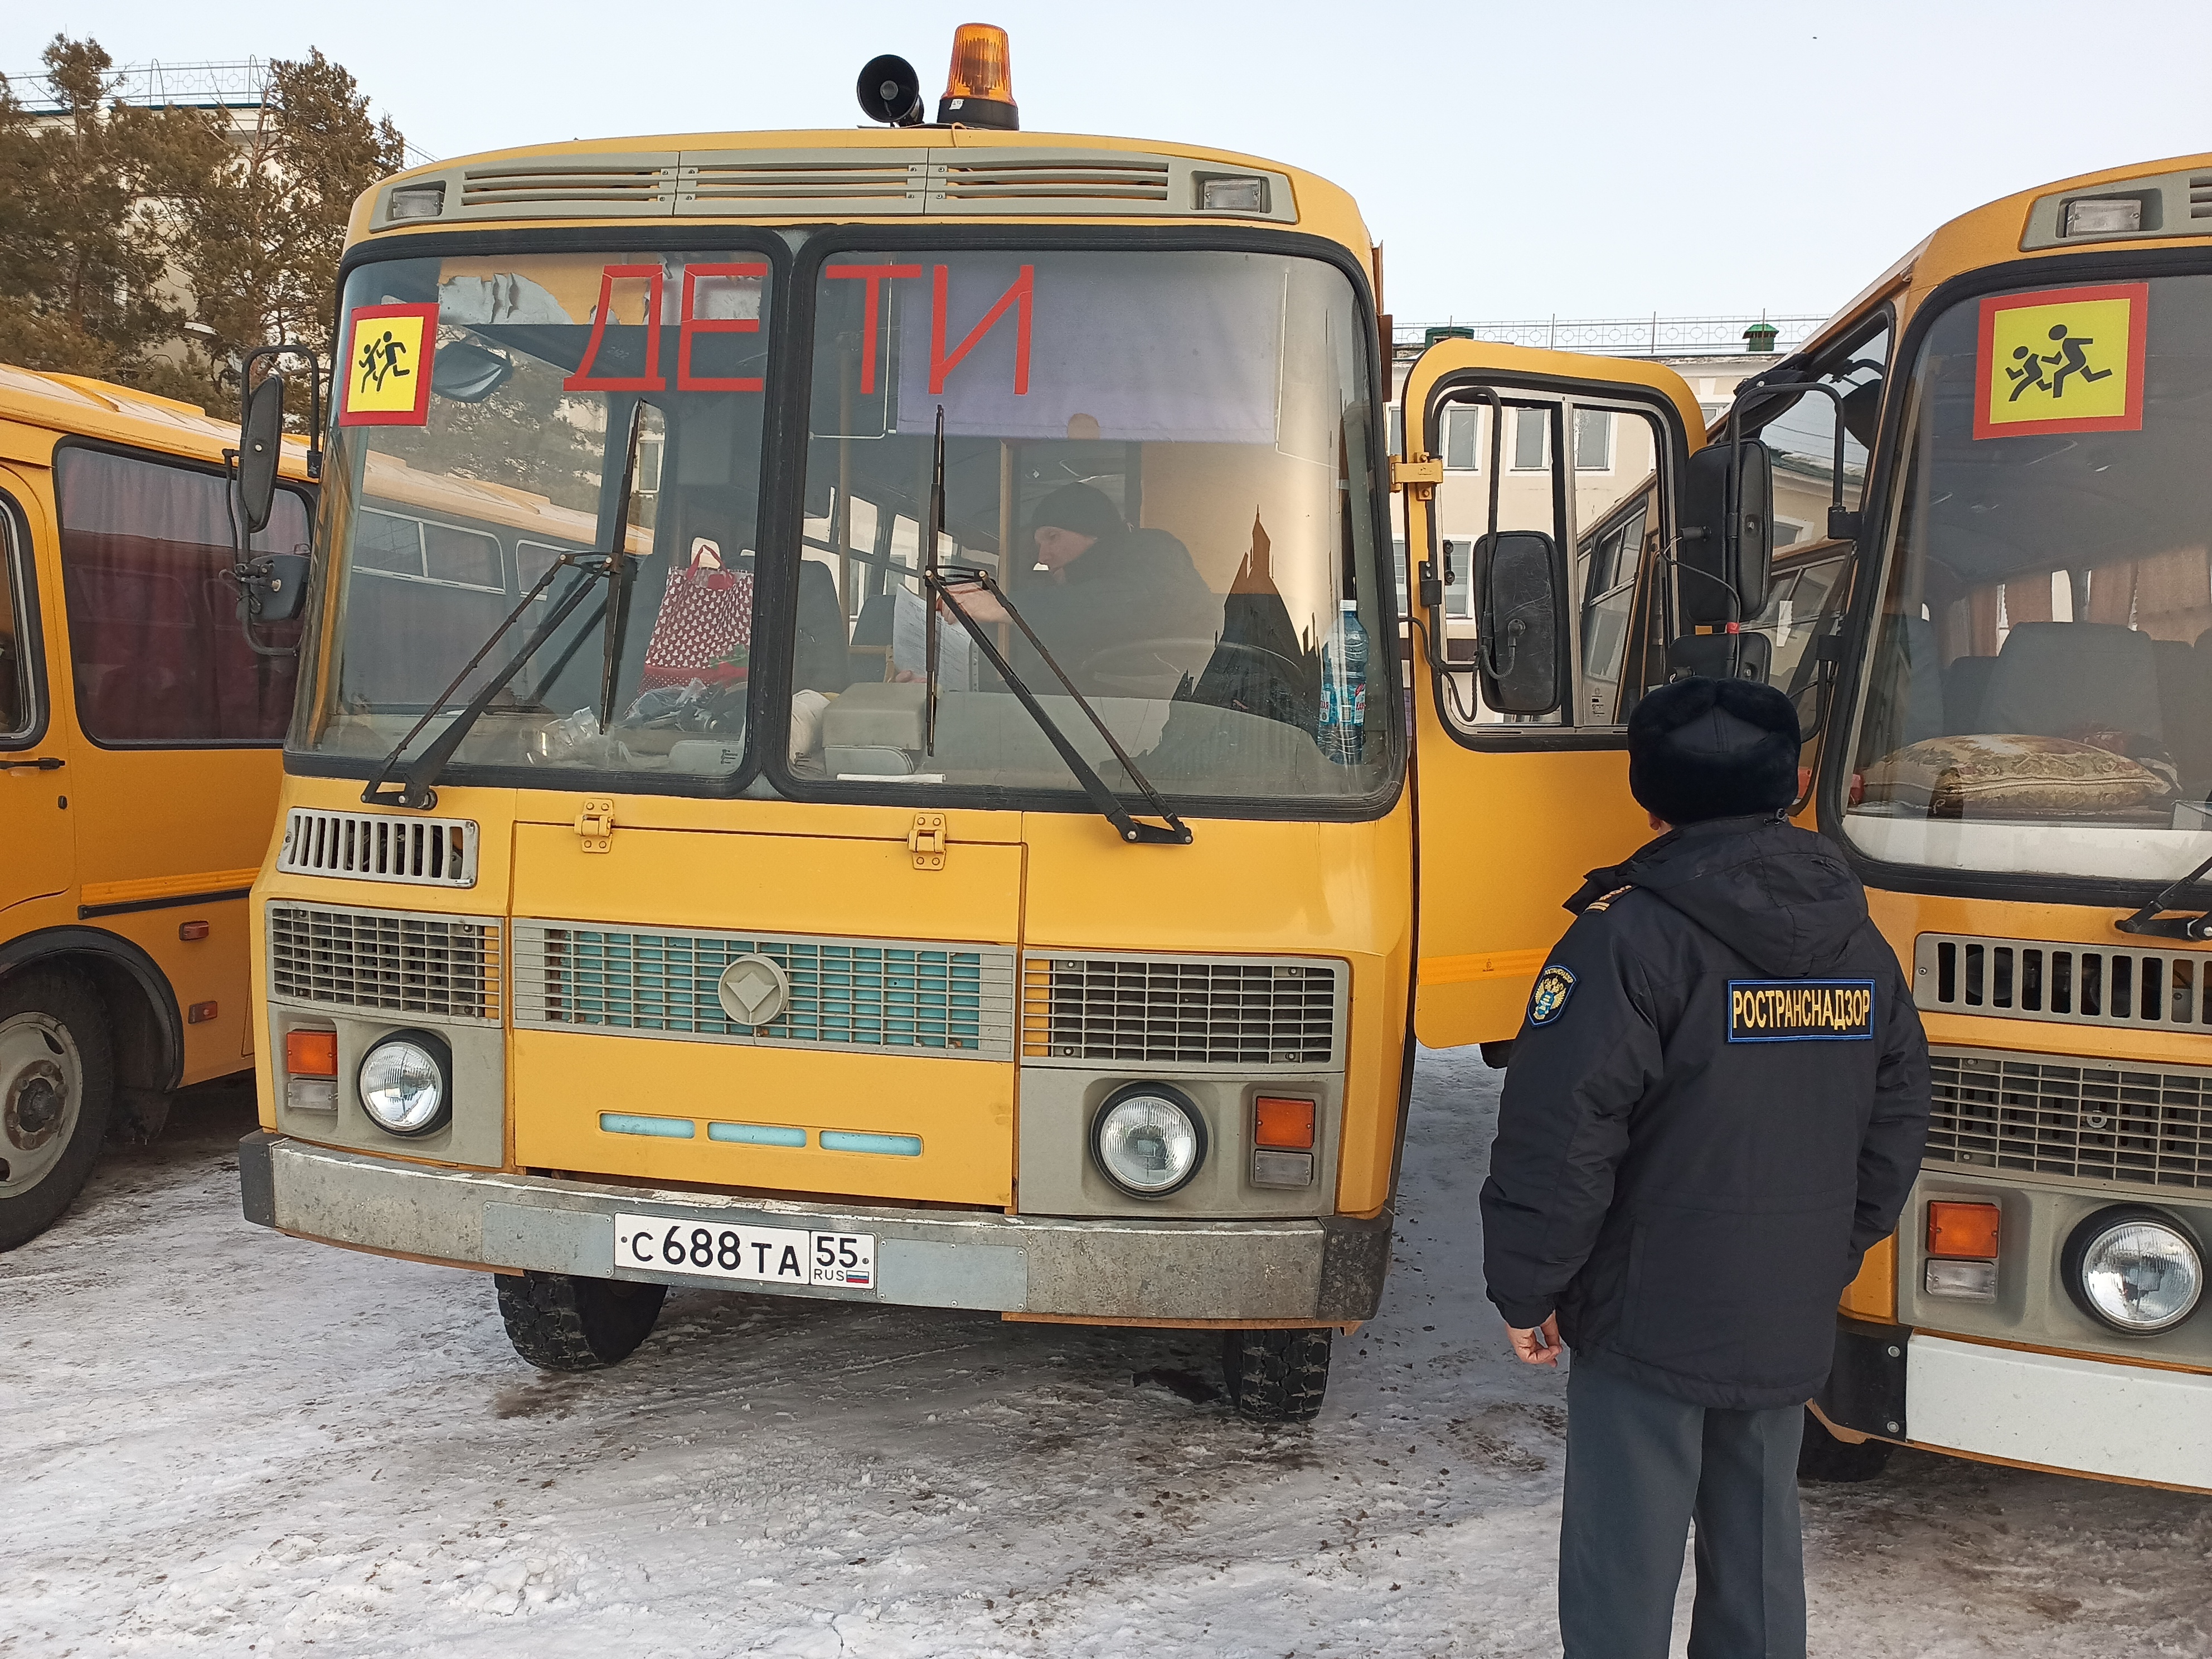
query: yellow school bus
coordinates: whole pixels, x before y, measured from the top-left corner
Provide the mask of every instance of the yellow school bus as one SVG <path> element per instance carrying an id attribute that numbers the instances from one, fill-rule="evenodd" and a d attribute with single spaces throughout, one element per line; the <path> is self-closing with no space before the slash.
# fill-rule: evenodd
<path id="1" fill-rule="evenodd" d="M 2200 1308 L 2212 1237 L 2212 1014 L 2207 862 L 2212 862 L 2212 505 L 2204 480 L 2212 340 L 2212 155 L 2121 167 L 2027 191 L 1960 216 L 1904 257 L 1793 357 L 1741 392 L 1726 424 L 1772 448 L 1775 474 L 1818 474 L 1842 507 L 1830 537 L 1780 554 L 1816 576 L 1790 681 L 1826 727 L 1809 813 L 1859 868 L 1875 916 L 1910 972 L 1933 1053 L 1935 1116 L 1923 1168 L 1895 1239 L 1875 1250 L 1844 1297 L 1834 1373 L 1814 1407 L 1830 1431 L 1808 1443 L 1808 1464 L 1847 1478 L 1877 1470 L 1893 1443 L 2183 1490 L 2212 1490 L 2212 1322 Z"/>
<path id="2" fill-rule="evenodd" d="M 287 751 L 283 830 L 254 894 L 263 1126 L 240 1158 L 246 1213 L 293 1235 L 492 1273 L 514 1346 L 534 1364 L 579 1370 L 620 1359 L 648 1332 L 669 1285 L 997 1311 L 1007 1319 L 1218 1330 L 1237 1406 L 1255 1419 L 1308 1419 L 1321 1406 L 1331 1337 L 1373 1313 L 1384 1277 L 1414 1042 L 1506 1041 L 1580 871 L 1636 845 L 1615 705 L 1564 726 L 1528 708 L 1582 684 L 1566 574 L 1587 563 L 1568 509 L 1486 543 L 1485 614 L 1519 640 L 1530 607 L 1558 620 L 1491 678 L 1422 672 L 1409 700 L 1389 566 L 1389 490 L 1430 491 L 1433 441 L 1386 457 L 1376 256 L 1352 200 L 1310 173 L 1230 152 L 1019 130 L 998 30 L 963 27 L 934 125 L 904 64 L 879 59 L 860 78 L 875 128 L 585 142 L 490 154 L 395 175 L 357 204 L 342 276 L 337 391 L 307 666 Z M 1584 389 L 1571 357 L 1462 349 L 1424 365 L 1439 399 L 1504 396 L 1565 433 L 1580 405 L 1634 427 L 1674 507 L 1698 406 L 1670 373 L 1623 366 Z M 468 516 L 462 496 L 500 489 L 542 497 L 580 528 L 530 556 Z"/>
<path id="3" fill-rule="evenodd" d="M 279 748 L 294 701 L 295 658 L 255 652 L 241 628 L 223 456 L 240 430 L 189 406 L 118 386 L 0 365 L 0 1249 L 22 1243 L 52 1223 L 84 1185 L 104 1138 L 156 1133 L 177 1086 L 242 1071 L 252 1060 L 246 896 L 269 844 L 280 774 Z M 288 452 L 255 551 L 288 554 L 307 546 L 314 506 L 301 453 Z M 295 627 L 264 629 L 260 643 L 282 653 Z"/>

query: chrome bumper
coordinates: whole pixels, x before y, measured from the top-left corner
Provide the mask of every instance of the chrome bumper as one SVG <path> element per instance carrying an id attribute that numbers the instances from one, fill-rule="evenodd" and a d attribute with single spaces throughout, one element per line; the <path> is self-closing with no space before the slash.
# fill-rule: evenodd
<path id="1" fill-rule="evenodd" d="M 526 1269 L 726 1290 L 1115 1321 L 1257 1321 L 1340 1325 L 1372 1317 L 1389 1260 L 1392 1218 L 1188 1221 L 1029 1218 L 994 1212 L 860 1207 L 674 1191 L 400 1163 L 258 1132 L 240 1143 L 241 1202 L 247 1220 L 306 1238 L 476 1267 Z M 617 1212 L 875 1236 L 878 1284 L 867 1290 L 757 1284 L 616 1264 L 614 1218 Z"/>

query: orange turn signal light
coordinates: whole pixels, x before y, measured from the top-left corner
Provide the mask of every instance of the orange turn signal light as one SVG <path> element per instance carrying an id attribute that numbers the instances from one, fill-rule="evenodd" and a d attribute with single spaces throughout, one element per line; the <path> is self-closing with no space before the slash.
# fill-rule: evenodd
<path id="1" fill-rule="evenodd" d="M 1310 1151 L 1316 1144 L 1316 1103 L 1310 1099 L 1260 1097 L 1255 1102 L 1255 1145 L 1266 1149 Z"/>
<path id="2" fill-rule="evenodd" d="M 1936 1200 L 1928 1205 L 1926 1255 L 1936 1258 L 1993 1260 L 1999 1255 L 2000 1208 L 1993 1204 Z"/>
<path id="3" fill-rule="evenodd" d="M 287 1075 L 295 1077 L 335 1078 L 337 1072 L 337 1037 L 334 1031 L 295 1029 L 287 1033 L 285 1040 L 285 1062 Z"/>

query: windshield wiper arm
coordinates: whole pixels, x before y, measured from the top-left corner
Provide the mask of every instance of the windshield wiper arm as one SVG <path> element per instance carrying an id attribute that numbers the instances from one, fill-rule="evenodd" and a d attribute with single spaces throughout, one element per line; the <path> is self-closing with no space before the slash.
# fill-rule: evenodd
<path id="1" fill-rule="evenodd" d="M 386 790 L 409 744 L 427 727 L 492 650 L 565 568 L 575 568 L 606 580 L 610 586 L 605 611 L 606 648 L 600 699 L 600 729 L 611 726 L 611 703 L 627 617 L 631 572 L 628 556 L 629 511 L 634 489 L 644 404 L 641 399 L 631 407 L 625 462 L 614 505 L 612 547 L 603 553 L 561 555 L 490 635 L 385 759 L 361 797 L 364 804 L 396 805 L 413 810 L 430 810 L 437 800 L 433 785 L 475 724 L 517 673 L 543 648 L 592 587 L 592 581 L 580 581 L 561 599 L 520 650 L 448 723 L 437 738 L 410 764 L 397 793 Z"/>
<path id="2" fill-rule="evenodd" d="M 2212 857 L 2172 883 L 2132 915 L 2115 921 L 2116 930 L 2132 934 L 2163 936 L 2199 940 L 2212 939 L 2212 911 L 2191 916 L 2166 917 L 2161 914 L 2173 906 L 2183 892 L 2212 872 Z"/>
<path id="3" fill-rule="evenodd" d="M 1074 774 L 1096 808 L 1114 825 L 1126 843 L 1189 845 L 1194 835 L 1154 789 L 1087 698 L 1073 684 L 992 575 L 982 568 L 953 568 L 925 569 L 921 574 L 926 587 L 951 611 Z M 1060 728 L 991 639 L 988 629 L 965 610 L 951 589 L 953 582 L 979 585 L 996 600 L 1110 748 L 1118 762 L 1167 827 L 1139 821 Z"/>
<path id="4" fill-rule="evenodd" d="M 493 632 L 385 759 L 361 796 L 363 804 L 395 805 L 416 810 L 430 810 L 437 799 L 433 785 L 471 727 L 514 678 L 542 648 L 595 585 L 590 580 L 578 581 L 558 602 L 522 647 L 449 722 L 439 736 L 409 767 L 396 793 L 386 789 L 409 744 L 428 726 L 488 654 L 564 568 L 578 568 L 594 577 L 608 574 L 602 556 L 567 553 L 561 556 Z"/>

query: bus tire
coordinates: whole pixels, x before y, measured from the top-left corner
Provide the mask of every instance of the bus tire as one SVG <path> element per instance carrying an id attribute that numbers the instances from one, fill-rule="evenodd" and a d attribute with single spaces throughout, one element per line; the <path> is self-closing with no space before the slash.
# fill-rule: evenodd
<path id="1" fill-rule="evenodd" d="M 58 1219 L 87 1182 L 106 1135 L 116 1096 L 112 1030 L 105 1005 L 84 977 L 62 968 L 27 969 L 0 982 L 0 1250 L 10 1249 L 37 1236 Z"/>
<path id="2" fill-rule="evenodd" d="M 1224 1334 L 1224 1365 L 1229 1396 L 1240 1417 L 1258 1423 L 1303 1423 L 1313 1421 L 1321 1410 L 1327 1387 L 1333 1329 L 1322 1328 L 1232 1330 Z"/>
<path id="3" fill-rule="evenodd" d="M 1871 1439 L 1857 1443 L 1847 1443 L 1832 1435 L 1813 1412 L 1807 1408 L 1798 1462 L 1798 1477 L 1801 1481 L 1854 1483 L 1873 1480 L 1883 1473 L 1895 1448 L 1888 1442 Z"/>
<path id="4" fill-rule="evenodd" d="M 586 1371 L 609 1367 L 632 1354 L 653 1328 L 665 1296 L 665 1285 L 531 1271 L 496 1276 L 498 1305 L 510 1340 L 520 1358 L 541 1369 L 563 1372 Z"/>

